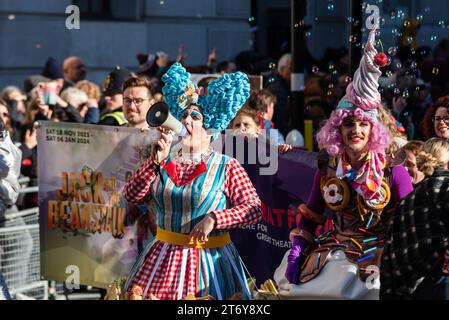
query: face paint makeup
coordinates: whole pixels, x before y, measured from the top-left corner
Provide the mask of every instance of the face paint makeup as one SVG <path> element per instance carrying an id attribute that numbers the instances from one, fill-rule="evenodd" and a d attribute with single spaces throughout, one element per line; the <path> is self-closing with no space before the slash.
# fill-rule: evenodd
<path id="1" fill-rule="evenodd" d="M 194 121 L 199 121 L 203 119 L 203 117 L 199 111 L 192 109 L 194 110 L 186 110 L 183 115 L 183 117 L 184 119 L 188 117 L 190 115 Z"/>

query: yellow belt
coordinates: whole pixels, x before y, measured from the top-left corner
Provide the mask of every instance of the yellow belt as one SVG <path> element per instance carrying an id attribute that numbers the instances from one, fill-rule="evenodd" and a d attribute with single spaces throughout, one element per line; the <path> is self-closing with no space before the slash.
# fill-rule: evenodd
<path id="1" fill-rule="evenodd" d="M 156 237 L 159 241 L 163 242 L 182 246 L 187 247 L 203 249 L 208 248 L 215 248 L 222 247 L 231 243 L 230 234 L 227 232 L 217 236 L 209 236 L 207 242 L 203 243 L 197 242 L 196 244 L 193 242 L 188 234 L 173 232 L 164 229 L 158 228 L 157 231 Z"/>

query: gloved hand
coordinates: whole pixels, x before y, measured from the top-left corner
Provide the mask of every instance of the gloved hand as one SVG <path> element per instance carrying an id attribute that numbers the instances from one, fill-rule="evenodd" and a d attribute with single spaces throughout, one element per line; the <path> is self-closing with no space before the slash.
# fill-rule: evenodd
<path id="1" fill-rule="evenodd" d="M 292 241 L 292 247 L 290 253 L 288 257 L 288 263 L 287 268 L 285 274 L 286 279 L 293 284 L 299 284 L 299 278 L 301 270 L 300 269 L 305 260 L 304 250 L 309 246 L 309 242 L 301 236 L 295 236 Z"/>

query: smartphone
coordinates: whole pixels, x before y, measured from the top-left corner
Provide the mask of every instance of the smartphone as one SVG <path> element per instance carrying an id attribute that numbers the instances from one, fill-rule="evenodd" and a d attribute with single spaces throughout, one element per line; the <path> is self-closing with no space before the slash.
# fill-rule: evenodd
<path id="1" fill-rule="evenodd" d="M 40 93 L 43 98 L 43 103 L 49 105 L 55 105 L 56 103 L 57 89 L 57 84 L 52 82 L 47 82 L 49 83 L 43 83 L 39 84 L 39 89 Z"/>

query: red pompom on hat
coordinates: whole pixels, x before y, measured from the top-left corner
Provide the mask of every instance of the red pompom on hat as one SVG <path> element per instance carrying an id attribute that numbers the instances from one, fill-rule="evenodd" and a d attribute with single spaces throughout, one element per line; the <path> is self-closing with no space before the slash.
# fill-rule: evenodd
<path id="1" fill-rule="evenodd" d="M 377 53 L 374 57 L 374 62 L 377 66 L 382 67 L 383 67 L 387 65 L 389 60 L 386 54 L 384 53 Z"/>

